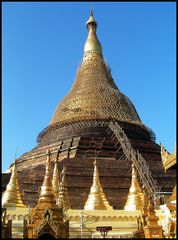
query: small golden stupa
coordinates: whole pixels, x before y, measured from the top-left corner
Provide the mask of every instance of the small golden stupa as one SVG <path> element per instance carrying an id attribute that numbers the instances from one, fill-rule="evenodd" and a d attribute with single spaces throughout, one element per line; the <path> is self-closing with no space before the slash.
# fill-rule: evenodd
<path id="1" fill-rule="evenodd" d="M 18 239 L 24 237 L 24 223 L 26 219 L 28 213 L 28 209 L 23 203 L 20 191 L 18 179 L 18 175 L 16 167 L 16 161 L 15 161 L 12 169 L 12 173 L 8 184 L 5 191 L 2 196 L 2 212 L 6 213 L 3 218 L 2 229 L 2 237 L 7 238 L 14 238 Z"/>
<path id="2" fill-rule="evenodd" d="M 163 227 L 158 224 L 159 218 L 156 214 L 154 201 L 153 196 L 149 195 L 148 198 L 148 205 L 147 210 L 148 208 L 148 214 L 146 218 L 146 226 L 144 226 L 144 230 L 145 238 L 163 238 L 162 228 Z"/>
<path id="3" fill-rule="evenodd" d="M 91 186 L 89 195 L 84 207 L 84 210 L 111 210 L 112 208 L 107 200 L 102 187 L 100 183 L 99 176 L 98 167 L 97 169 L 96 160 L 95 158 L 94 165 L 93 182 L 92 186 Z"/>
<path id="4" fill-rule="evenodd" d="M 131 185 L 129 191 L 129 192 L 125 206 L 124 210 L 130 210 L 132 211 L 137 210 L 141 210 L 143 205 L 143 194 L 139 183 L 137 177 L 136 169 L 135 168 L 133 163 L 132 165 L 132 176 Z"/>
<path id="5" fill-rule="evenodd" d="M 2 196 L 2 208 L 14 207 L 18 207 L 25 208 L 27 207 L 23 204 L 21 194 L 19 188 L 18 178 L 16 166 L 16 162 L 15 160 L 12 170 L 12 172 L 10 180 L 7 186 L 5 191 Z"/>
<path id="6" fill-rule="evenodd" d="M 68 221 L 64 222 L 63 218 L 62 209 L 57 206 L 56 203 L 56 199 L 53 188 L 51 176 L 51 165 L 50 156 L 51 154 L 49 149 L 47 152 L 47 156 L 46 169 L 43 183 L 41 189 L 41 191 L 37 205 L 34 209 L 31 210 L 30 219 L 30 223 L 28 226 L 28 238 L 38 238 L 44 235 L 45 234 L 47 234 L 54 238 L 68 238 L 69 234 L 69 223 Z"/>
<path id="7" fill-rule="evenodd" d="M 64 212 L 68 210 L 70 207 L 70 203 L 67 191 L 66 180 L 65 181 L 66 170 L 66 166 L 64 166 L 61 174 L 61 180 L 59 186 L 59 190 L 57 202 L 58 207 L 63 209 Z"/>
<path id="8" fill-rule="evenodd" d="M 59 178 L 58 163 L 58 155 L 57 158 L 56 157 L 53 173 L 53 178 L 52 180 L 53 188 L 56 199 L 57 200 L 59 193 Z"/>
<path id="9" fill-rule="evenodd" d="M 49 149 L 47 152 L 47 157 L 46 170 L 43 183 L 41 188 L 41 192 L 39 197 L 38 204 L 43 203 L 45 203 L 45 205 L 49 203 L 50 205 L 52 204 L 56 204 L 55 194 L 54 193 L 51 177 L 51 167 L 50 156 L 51 154 Z"/>

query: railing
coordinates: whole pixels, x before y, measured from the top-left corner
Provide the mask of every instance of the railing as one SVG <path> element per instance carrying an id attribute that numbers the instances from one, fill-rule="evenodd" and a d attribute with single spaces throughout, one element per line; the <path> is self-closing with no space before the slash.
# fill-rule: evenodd
<path id="1" fill-rule="evenodd" d="M 112 139 L 116 138 L 120 144 L 127 160 L 131 160 L 133 163 L 137 171 L 140 178 L 141 182 L 144 186 L 149 194 L 151 194 L 155 199 L 155 197 L 160 195 L 161 190 L 157 183 L 157 181 L 153 179 L 149 166 L 147 162 L 144 158 L 139 152 L 139 151 L 134 149 L 131 144 L 128 138 L 120 126 L 115 122 L 116 123 L 111 122 L 109 125 L 109 130 L 110 128 L 113 132 Z"/>

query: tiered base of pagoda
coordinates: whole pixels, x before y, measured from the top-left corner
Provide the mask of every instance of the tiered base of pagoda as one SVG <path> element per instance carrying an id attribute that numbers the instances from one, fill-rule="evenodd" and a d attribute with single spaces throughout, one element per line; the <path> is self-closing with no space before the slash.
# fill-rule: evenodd
<path id="1" fill-rule="evenodd" d="M 31 151 L 21 156 L 17 161 L 17 168 L 19 175 L 19 181 L 20 189 L 23 194 L 23 199 L 25 204 L 31 206 L 35 206 L 37 202 L 39 194 L 39 188 L 41 187 L 45 172 L 46 150 L 50 148 L 52 164 L 53 167 L 58 152 L 60 149 L 59 158 L 59 171 L 61 171 L 64 163 L 66 164 L 66 180 L 68 188 L 68 192 L 72 209 L 83 209 L 86 200 L 92 183 L 93 171 L 93 162 L 96 157 L 101 183 L 107 199 L 114 209 L 123 209 L 126 202 L 127 197 L 131 181 L 131 161 L 125 159 L 122 149 L 118 150 L 119 146 L 116 141 L 111 138 L 112 133 L 107 132 L 107 127 L 94 127 L 92 128 L 86 128 L 67 131 L 63 135 L 64 137 L 60 136 L 58 140 L 48 145 L 40 144 Z M 162 191 L 171 192 L 176 183 L 176 171 L 172 170 L 167 174 L 165 174 L 162 164 L 160 152 L 160 146 L 149 140 L 127 131 L 127 136 L 129 137 L 133 147 L 138 150 L 149 163 L 150 169 L 154 178 L 156 178 L 162 189 Z M 3 191 L 9 179 L 9 174 L 3 174 Z"/>

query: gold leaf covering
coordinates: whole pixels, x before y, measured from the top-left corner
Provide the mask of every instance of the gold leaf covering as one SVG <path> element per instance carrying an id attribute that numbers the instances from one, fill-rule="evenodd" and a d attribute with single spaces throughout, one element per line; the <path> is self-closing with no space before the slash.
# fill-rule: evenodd
<path id="1" fill-rule="evenodd" d="M 58 155 L 57 158 L 56 157 L 53 173 L 53 177 L 52 181 L 55 197 L 56 195 L 56 200 L 57 200 L 59 193 L 59 178 L 58 163 Z"/>
<path id="2" fill-rule="evenodd" d="M 58 207 L 63 209 L 63 211 L 67 211 L 70 207 L 70 203 L 67 191 L 66 180 L 65 181 L 66 170 L 66 166 L 64 166 L 61 174 L 61 180 L 59 186 L 59 193 L 58 197 L 57 202 Z"/>
<path id="3" fill-rule="evenodd" d="M 90 192 L 88 196 L 88 198 L 85 204 L 84 209 L 87 210 L 111 210 L 112 208 L 107 200 L 102 187 L 100 183 L 98 169 L 96 164 L 96 160 L 95 159 L 94 164 L 93 182 L 91 189 L 90 187 Z"/>
<path id="4" fill-rule="evenodd" d="M 91 9 L 90 17 L 88 21 L 86 22 L 87 28 L 89 32 L 88 37 L 84 46 L 84 53 L 85 53 L 92 50 L 97 51 L 97 52 L 102 53 L 102 48 L 100 43 L 97 37 L 96 33 L 97 23 L 94 18 L 93 15 L 92 11 Z"/>
<path id="5" fill-rule="evenodd" d="M 143 206 L 143 194 L 141 190 L 141 188 L 138 181 L 136 171 L 134 166 L 132 163 L 132 176 L 131 185 L 129 191 L 128 198 L 127 196 L 127 201 L 125 206 L 125 210 L 141 210 Z"/>
<path id="6" fill-rule="evenodd" d="M 14 207 L 21 207 L 25 208 L 26 206 L 23 204 L 20 191 L 19 188 L 18 180 L 18 176 L 16 168 L 16 163 L 15 161 L 13 168 L 12 167 L 12 172 L 9 183 L 8 184 L 5 191 L 2 196 L 2 206 L 3 208 Z"/>
<path id="7" fill-rule="evenodd" d="M 38 204 L 41 203 L 46 203 L 55 204 L 56 202 L 55 196 L 52 183 L 51 174 L 51 169 L 50 154 L 50 150 L 47 151 L 47 156 L 46 169 L 43 183 L 41 189 L 40 195 L 39 197 Z"/>
<path id="8" fill-rule="evenodd" d="M 105 119 L 103 120 L 110 119 L 131 122 L 138 124 L 142 124 L 140 119 L 137 113 L 135 108 L 130 100 L 123 94 L 119 90 L 113 80 L 110 69 L 106 64 L 103 58 L 102 53 L 102 48 L 96 34 L 96 30 L 97 24 L 94 18 L 92 12 L 89 19 L 87 22 L 87 26 L 89 33 L 87 40 L 85 44 L 83 60 L 78 70 L 76 75 L 76 79 L 69 93 L 68 93 L 57 107 L 55 112 L 51 120 L 50 125 L 61 123 L 68 123 L 86 120 Z"/>
<path id="9" fill-rule="evenodd" d="M 163 164 L 163 166 L 166 172 L 169 168 L 170 168 L 176 165 L 176 145 L 175 143 L 174 152 L 171 154 L 169 153 L 161 143 L 161 156 Z"/>

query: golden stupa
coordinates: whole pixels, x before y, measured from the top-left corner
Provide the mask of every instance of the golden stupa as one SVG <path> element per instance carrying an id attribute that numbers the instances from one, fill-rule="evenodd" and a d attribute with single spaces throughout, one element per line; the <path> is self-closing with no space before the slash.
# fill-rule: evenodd
<path id="1" fill-rule="evenodd" d="M 53 173 L 53 177 L 52 181 L 54 193 L 56 197 L 56 201 L 57 200 L 59 193 L 59 178 L 58 163 L 58 154 L 57 157 L 54 163 L 55 163 Z"/>
<path id="2" fill-rule="evenodd" d="M 23 204 L 21 195 L 18 182 L 18 176 L 16 166 L 16 160 L 12 168 L 12 172 L 9 183 L 8 184 L 5 191 L 2 196 L 2 206 L 3 208 L 14 207 L 20 207 L 25 208 L 27 207 Z"/>
<path id="3" fill-rule="evenodd" d="M 58 195 L 57 202 L 58 207 L 63 209 L 64 212 L 68 210 L 70 207 L 70 203 L 67 191 L 66 180 L 65 181 L 66 170 L 66 166 L 64 166 L 61 174 L 61 180 L 59 184 L 59 191 Z"/>
<path id="4" fill-rule="evenodd" d="M 56 199 L 55 194 L 53 188 L 51 176 L 51 167 L 50 150 L 48 150 L 47 153 L 46 169 L 43 183 L 42 185 L 40 194 L 37 205 L 35 208 L 31 209 L 30 217 L 28 227 L 28 238 L 38 238 L 42 236 L 47 233 L 53 238 L 68 238 L 69 232 L 69 222 L 64 222 L 63 218 L 62 209 L 57 206 L 56 203 Z"/>
<path id="5" fill-rule="evenodd" d="M 95 159 L 94 164 L 93 182 L 93 183 L 90 189 L 90 194 L 89 192 L 88 198 L 85 204 L 84 209 L 87 210 L 107 210 L 112 209 L 112 208 L 107 200 L 102 187 L 100 183 L 99 176 L 99 174 L 98 169 L 96 164 L 96 160 Z"/>
<path id="6" fill-rule="evenodd" d="M 41 203 L 45 206 L 47 206 L 49 204 L 51 205 L 56 204 L 56 200 L 53 188 L 51 176 L 51 169 L 50 154 L 51 154 L 49 149 L 47 152 L 47 155 L 46 170 L 43 183 L 41 188 L 41 192 L 39 197 L 38 204 L 42 204 Z"/>
<path id="7" fill-rule="evenodd" d="M 65 213 L 65 217 L 71 220 L 71 237 L 78 235 L 80 231 L 85 230 L 86 235 L 96 232 L 96 226 L 106 223 L 108 225 L 113 227 L 113 237 L 117 235 L 114 235 L 114 231 L 118 234 L 119 238 L 125 233 L 125 237 L 129 236 L 133 236 L 133 231 L 137 229 L 137 217 L 141 214 L 139 203 L 141 206 L 141 190 L 138 184 L 135 169 L 132 169 L 132 185 L 128 180 L 128 165 L 121 159 L 126 152 L 122 146 L 122 136 L 118 137 L 117 131 L 110 132 L 110 123 L 114 122 L 118 124 L 126 134 L 128 139 L 134 147 L 141 154 L 145 155 L 147 162 L 153 172 L 156 179 L 161 180 L 160 184 L 163 190 L 171 188 L 171 183 L 165 187 L 169 175 L 164 178 L 162 164 L 160 160 L 160 148 L 154 141 L 154 135 L 151 130 L 144 126 L 139 117 L 135 108 L 129 98 L 120 92 L 113 79 L 111 74 L 111 70 L 105 62 L 102 53 L 102 48 L 96 34 L 97 24 L 91 11 L 89 19 L 86 24 L 88 31 L 88 36 L 84 48 L 84 53 L 81 65 L 79 67 L 76 75 L 76 79 L 68 95 L 60 102 L 55 111 L 49 125 L 39 134 L 37 140 L 38 146 L 30 151 L 22 155 L 18 160 L 17 166 L 22 180 L 21 185 L 24 192 L 27 204 L 32 207 L 37 204 L 35 208 L 31 210 L 28 229 L 28 238 L 38 238 L 44 233 L 51 233 L 52 236 L 59 239 L 68 236 L 68 223 L 64 224 L 63 218 Z M 142 212 L 145 224 L 148 216 L 151 229 L 153 223 L 157 221 L 153 213 L 151 216 L 152 205 L 148 210 L 147 203 L 143 205 Z M 42 168 L 45 162 L 46 158 L 45 152 L 49 147 L 53 150 L 50 156 L 50 151 L 47 152 L 47 159 L 45 175 L 40 194 L 38 199 L 37 189 L 42 183 L 40 179 L 42 172 Z M 100 160 L 100 167 L 107 172 L 108 183 L 104 175 L 103 188 L 101 185 L 96 160 Z M 60 166 L 67 166 L 67 175 L 64 167 L 61 176 L 60 185 L 58 182 L 57 160 L 56 156 L 59 152 Z M 91 185 L 92 172 L 90 168 L 91 161 L 95 158 L 95 152 L 97 148 L 99 153 L 94 162 L 93 183 L 88 196 L 88 190 Z M 130 186 L 126 208 L 130 206 L 136 211 L 127 211 L 123 210 L 127 193 Z M 51 164 L 56 159 L 52 182 Z M 102 188 L 107 189 L 108 202 Z M 67 193 L 67 186 L 71 186 L 69 187 L 70 205 Z M 89 149 L 90 155 L 86 158 L 86 153 Z M 114 206 L 115 210 L 110 206 L 109 201 Z M 60 231 L 65 228 L 65 235 Z M 94 220 L 98 220 L 91 227 Z M 152 164 L 155 160 L 156 164 Z"/>
<path id="8" fill-rule="evenodd" d="M 131 185 L 130 187 L 128 196 L 127 201 L 125 206 L 125 210 L 133 210 L 131 211 L 137 210 L 141 210 L 143 206 L 143 194 L 139 183 L 137 177 L 136 169 L 135 168 L 133 163 L 132 166 L 132 176 Z"/>
<path id="9" fill-rule="evenodd" d="M 101 120 L 111 119 L 130 122 L 142 125 L 141 121 L 137 113 L 135 108 L 129 99 L 123 94 L 119 90 L 114 82 L 113 78 L 109 72 L 108 67 L 104 60 L 102 53 L 102 48 L 96 34 L 97 24 L 95 20 L 91 10 L 89 20 L 85 23 L 88 30 L 88 37 L 85 43 L 84 48 L 84 54 L 82 62 L 78 70 L 75 81 L 70 91 L 64 98 L 57 107 L 51 120 L 49 127 L 54 127 L 58 125 L 80 121 L 100 119 Z"/>

